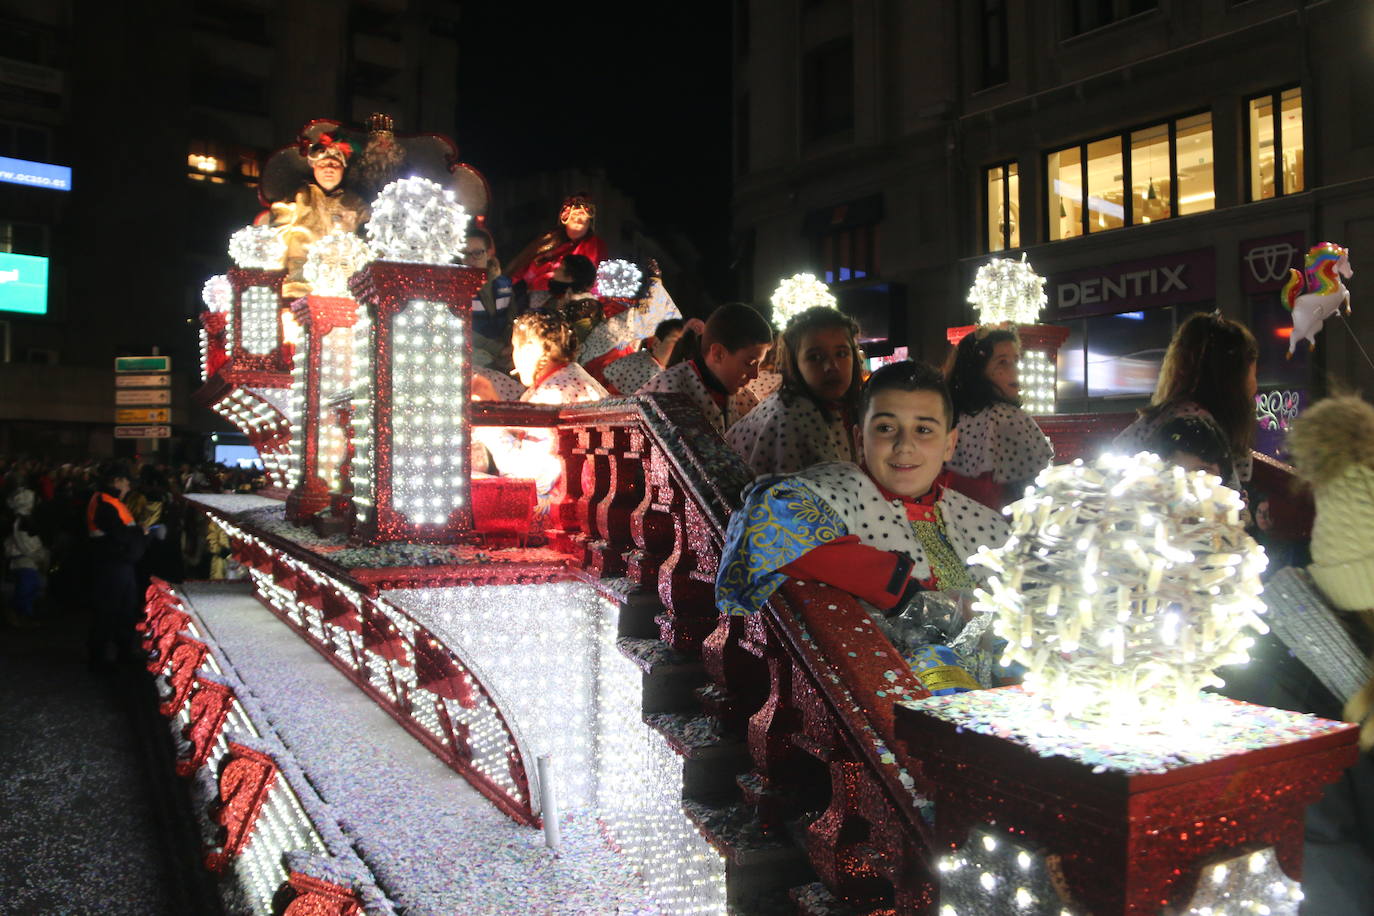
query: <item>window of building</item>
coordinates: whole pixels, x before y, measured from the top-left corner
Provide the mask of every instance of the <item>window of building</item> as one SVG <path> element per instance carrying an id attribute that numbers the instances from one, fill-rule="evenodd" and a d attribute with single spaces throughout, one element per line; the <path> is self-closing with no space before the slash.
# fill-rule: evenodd
<path id="1" fill-rule="evenodd" d="M 193 140 L 190 144 L 187 160 L 187 175 L 192 180 L 218 184 L 233 182 L 252 187 L 257 185 L 261 169 L 260 153 L 253 149 L 213 141 Z"/>
<path id="2" fill-rule="evenodd" d="M 736 172 L 741 175 L 749 173 L 750 168 L 751 147 L 750 140 L 750 103 L 748 93 L 743 93 L 736 102 L 735 140 L 736 144 Z"/>
<path id="3" fill-rule="evenodd" d="M 1078 35 L 1157 8 L 1158 4 L 1157 0 L 1067 0 L 1069 9 L 1068 22 L 1071 36 Z"/>
<path id="4" fill-rule="evenodd" d="M 1007 82 L 1009 77 L 1007 12 L 1005 0 L 981 0 L 979 24 L 980 28 L 980 88 L 985 88 Z"/>
<path id="5" fill-rule="evenodd" d="M 1305 190 L 1302 98 L 1300 88 L 1292 87 L 1247 99 L 1249 199 L 1253 201 L 1299 192 Z"/>
<path id="6" fill-rule="evenodd" d="M 804 220 L 803 233 L 811 239 L 813 262 L 817 267 L 820 278 L 831 285 L 872 279 L 878 275 L 879 228 L 884 212 L 882 195 L 873 196 L 809 212 Z"/>
<path id="7" fill-rule="evenodd" d="M 23 124 L 0 121 L 0 156 L 43 162 L 49 160 L 49 143 L 50 133 L 47 128 Z"/>
<path id="8" fill-rule="evenodd" d="M 1203 112 L 1051 152 L 1046 157 L 1048 240 L 1059 240 L 1214 209 L 1215 200 L 1211 114 Z"/>
<path id="9" fill-rule="evenodd" d="M 985 169 L 986 208 L 985 213 L 985 235 L 988 252 L 1020 247 L 1019 203 L 1019 180 L 1017 163 L 1011 162 Z"/>
<path id="10" fill-rule="evenodd" d="M 6 253 L 39 256 L 49 256 L 47 233 L 44 226 L 37 224 L 15 223 L 0 221 L 0 252 Z"/>
<path id="11" fill-rule="evenodd" d="M 802 124 L 803 138 L 808 141 L 822 139 L 851 130 L 853 126 L 854 66 L 852 37 L 846 36 L 823 43 L 806 52 L 802 62 Z"/>
<path id="12" fill-rule="evenodd" d="M 1071 332 L 1057 354 L 1057 408 L 1064 413 L 1102 408 L 1088 404 L 1089 400 L 1117 399 L 1138 401 L 1149 397 L 1154 391 L 1164 354 L 1178 326 L 1196 311 L 1210 310 L 1211 305 L 1172 306 L 1071 320 L 1066 323 Z"/>

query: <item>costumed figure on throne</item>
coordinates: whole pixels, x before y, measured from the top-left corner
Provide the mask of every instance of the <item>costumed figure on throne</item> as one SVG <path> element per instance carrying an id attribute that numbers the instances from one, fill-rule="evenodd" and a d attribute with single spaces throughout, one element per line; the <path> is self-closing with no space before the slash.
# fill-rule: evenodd
<path id="1" fill-rule="evenodd" d="M 303 156 L 311 171 L 311 177 L 298 188 L 291 199 L 274 203 L 271 207 L 271 225 L 278 228 L 286 247 L 285 267 L 287 272 L 283 287 L 284 298 L 297 298 L 309 294 L 310 289 L 303 272 L 309 248 L 314 241 L 334 231 L 355 233 L 367 222 L 371 209 L 364 199 L 344 186 L 344 179 L 353 147 L 349 142 L 320 129 L 312 136 L 302 135 Z"/>
<path id="2" fill-rule="evenodd" d="M 564 199 L 559 212 L 559 227 L 543 234 L 527 245 L 508 265 L 507 273 L 518 288 L 523 283 L 529 309 L 540 309 L 550 296 L 549 282 L 563 258 L 570 254 L 577 254 L 587 258 L 594 266 L 606 258 L 607 250 L 605 242 L 595 234 L 593 226 L 597 208 L 586 194 L 577 194 Z"/>

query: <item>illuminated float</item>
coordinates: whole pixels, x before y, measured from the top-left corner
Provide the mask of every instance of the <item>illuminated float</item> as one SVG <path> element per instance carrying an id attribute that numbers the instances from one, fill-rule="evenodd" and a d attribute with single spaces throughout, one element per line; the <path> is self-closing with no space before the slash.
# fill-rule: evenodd
<path id="1" fill-rule="evenodd" d="M 817 583 L 789 581 L 753 616 L 719 616 L 712 589 L 727 520 L 751 474 L 688 401 L 658 394 L 574 405 L 471 401 L 469 304 L 483 272 L 450 264 L 468 214 L 461 187 L 434 176 L 379 187 L 366 244 L 322 235 L 307 297 L 280 300 L 281 268 L 244 265 L 207 287 L 205 403 L 221 405 L 275 460 L 273 496 L 188 496 L 226 535 L 247 582 L 152 586 L 142 630 L 193 797 L 208 829 L 205 857 L 246 913 L 391 913 L 462 892 L 462 912 L 540 911 L 535 884 L 561 873 L 550 912 L 766 913 L 860 914 L 1297 912 L 1302 807 L 1356 757 L 1354 726 L 1208 699 L 1198 713 L 1232 725 L 1187 758 L 1129 743 L 1149 730 L 1154 710 L 1127 708 L 1136 726 L 1095 732 L 1081 689 L 1047 708 L 1035 686 L 1086 677 L 1194 697 L 1206 664 L 1168 668 L 1169 647 L 1232 654 L 1252 613 L 1254 561 L 1212 481 L 1171 476 L 1145 461 L 1051 469 L 1015 514 L 1016 542 L 987 558 L 999 576 L 985 600 L 1018 659 L 1034 670 L 1030 685 L 932 697 L 853 597 Z M 521 832 L 488 856 L 452 845 L 447 830 L 464 819 L 410 807 L 426 787 L 350 790 L 340 760 L 382 756 L 381 737 L 348 734 L 345 720 L 298 719 L 313 702 L 292 675 L 309 666 L 267 658 L 269 644 L 331 666 Z M 527 486 L 473 474 L 468 443 L 482 425 L 553 430 L 567 483 L 538 532 L 529 532 Z M 1101 501 L 1116 488 L 1168 491 L 1193 514 L 1172 515 L 1167 501 L 1117 517 Z M 1192 577 L 1163 605 L 1164 577 L 1201 560 Z M 461 883 L 502 856 L 524 871 Z M 1142 642 L 1162 668 L 1122 668 Z M 607 292 L 629 292 L 628 270 L 606 268 Z M 818 292 L 798 277 L 799 302 Z"/>

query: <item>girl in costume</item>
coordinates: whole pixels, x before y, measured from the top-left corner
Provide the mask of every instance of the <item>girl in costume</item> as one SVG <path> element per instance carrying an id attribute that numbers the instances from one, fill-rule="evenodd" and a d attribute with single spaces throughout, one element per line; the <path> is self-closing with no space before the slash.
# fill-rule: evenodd
<path id="1" fill-rule="evenodd" d="M 700 335 L 691 330 L 685 331 L 673 352 L 668 368 L 639 389 L 639 393 L 683 393 L 696 403 L 713 427 L 722 435 L 757 404 L 744 386 L 757 376 L 758 368 L 772 340 L 772 331 L 766 320 L 749 305 L 735 303 L 720 306 L 712 313 Z"/>
<path id="2" fill-rule="evenodd" d="M 857 404 L 862 386 L 860 353 L 857 342 L 859 327 L 853 319 L 833 308 L 821 306 L 808 309 L 793 317 L 783 334 L 778 362 L 783 380 L 782 386 L 726 432 L 726 441 L 757 475 L 795 472 L 819 463 L 856 460 L 853 428 L 856 422 Z"/>
<path id="3" fill-rule="evenodd" d="M 996 509 L 1020 497 L 1025 488 L 1053 459 L 1053 447 L 1032 418 L 1020 406 L 1018 373 L 1019 339 L 1014 329 L 984 326 L 965 336 L 951 354 L 944 369 L 957 415 L 958 444 L 946 467 L 960 476 L 959 490 Z"/>
<path id="4" fill-rule="evenodd" d="M 743 506 L 731 517 L 716 583 L 716 600 L 722 611 L 743 616 L 758 610 L 788 577 L 822 582 L 849 592 L 872 607 L 871 614 L 917 671 L 922 647 L 906 645 L 891 623 L 923 590 L 951 591 L 972 588 L 983 575 L 983 566 L 971 570 L 966 561 L 980 546 L 999 547 L 1010 533 L 1003 516 L 944 485 L 943 465 L 953 453 L 959 434 L 951 427 L 952 405 L 940 371 L 919 363 L 904 361 L 880 367 L 865 386 L 860 404 L 859 465 L 843 462 L 819 464 L 795 474 L 762 478 L 747 491 Z M 962 687 L 978 686 L 970 677 Z"/>
<path id="5" fill-rule="evenodd" d="M 1177 331 L 1166 352 L 1150 407 L 1140 410 L 1140 417 L 1114 439 L 1114 450 L 1133 453 L 1153 447 L 1158 430 L 1178 416 L 1198 416 L 1212 422 L 1223 433 L 1228 447 L 1228 465 L 1221 477 L 1249 483 L 1252 466 L 1250 449 L 1254 437 L 1258 347 L 1246 326 L 1213 313 L 1191 315 Z"/>
<path id="6" fill-rule="evenodd" d="M 519 397 L 520 402 L 542 404 L 567 404 L 600 400 L 608 396 L 607 391 L 576 362 L 576 337 L 571 327 L 560 316 L 544 313 L 526 313 L 515 320 L 512 333 L 512 355 L 516 372 L 526 389 Z M 496 470 L 501 476 L 535 480 L 540 512 L 545 514 L 562 487 L 563 464 L 557 450 L 557 431 L 551 427 L 521 428 L 478 427 L 473 430 L 473 441 L 485 447 Z M 477 456 L 473 467 L 480 470 L 485 462 Z"/>

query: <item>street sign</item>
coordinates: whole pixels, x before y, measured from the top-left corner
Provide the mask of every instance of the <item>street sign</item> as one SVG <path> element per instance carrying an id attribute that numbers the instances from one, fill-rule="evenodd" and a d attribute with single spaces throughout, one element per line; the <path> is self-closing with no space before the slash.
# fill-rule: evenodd
<path id="1" fill-rule="evenodd" d="M 143 388 L 170 387 L 170 375 L 166 374 L 159 375 L 116 375 L 115 380 L 116 388 Z"/>
<path id="2" fill-rule="evenodd" d="M 120 424 L 161 424 L 170 423 L 170 408 L 125 408 L 115 410 L 115 423 Z"/>
<path id="3" fill-rule="evenodd" d="M 147 438 L 158 439 L 165 439 L 170 438 L 171 430 L 169 426 L 114 426 L 114 436 L 118 439 L 143 439 Z"/>
<path id="4" fill-rule="evenodd" d="M 171 372 L 170 356 L 140 356 L 138 357 L 115 357 L 115 372 L 120 373 L 143 372 Z"/>
<path id="5" fill-rule="evenodd" d="M 115 394 L 115 405 L 171 405 L 171 392 L 167 389 L 116 389 Z"/>

